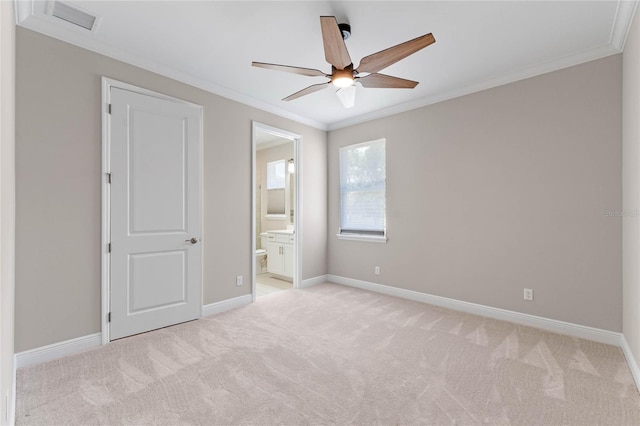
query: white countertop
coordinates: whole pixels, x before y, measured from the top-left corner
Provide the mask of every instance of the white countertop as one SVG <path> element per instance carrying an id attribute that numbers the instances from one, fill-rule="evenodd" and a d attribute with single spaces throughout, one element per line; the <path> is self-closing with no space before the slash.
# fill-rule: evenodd
<path id="1" fill-rule="evenodd" d="M 294 234 L 294 230 L 290 230 L 284 229 L 286 230 L 272 230 L 266 232 L 268 233 L 285 234 Z"/>

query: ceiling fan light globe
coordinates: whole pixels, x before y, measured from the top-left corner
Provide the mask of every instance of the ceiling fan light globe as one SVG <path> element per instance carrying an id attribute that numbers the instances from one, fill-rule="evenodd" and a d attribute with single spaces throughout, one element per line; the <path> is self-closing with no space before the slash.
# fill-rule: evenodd
<path id="1" fill-rule="evenodd" d="M 348 87 L 337 89 L 336 93 L 339 99 L 345 108 L 349 108 L 353 107 L 355 103 L 356 87 L 357 86 L 353 85 Z"/>
<path id="2" fill-rule="evenodd" d="M 348 87 L 353 85 L 354 83 L 354 79 L 349 77 L 337 77 L 332 80 L 332 82 L 335 87 L 342 88 Z"/>

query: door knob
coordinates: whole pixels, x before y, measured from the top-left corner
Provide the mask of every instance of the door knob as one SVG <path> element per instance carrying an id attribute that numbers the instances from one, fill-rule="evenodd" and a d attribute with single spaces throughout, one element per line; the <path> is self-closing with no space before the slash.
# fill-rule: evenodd
<path id="1" fill-rule="evenodd" d="M 192 244 L 196 244 L 198 241 L 199 240 L 195 237 L 192 238 L 184 241 L 186 242 L 190 242 Z"/>

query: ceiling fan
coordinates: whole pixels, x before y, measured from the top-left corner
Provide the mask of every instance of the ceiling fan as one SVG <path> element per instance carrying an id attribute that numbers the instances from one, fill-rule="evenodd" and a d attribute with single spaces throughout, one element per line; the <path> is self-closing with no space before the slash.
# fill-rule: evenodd
<path id="1" fill-rule="evenodd" d="M 319 70 L 299 67 L 258 62 L 252 62 L 252 66 L 308 76 L 320 76 L 330 78 L 328 82 L 312 85 L 282 99 L 286 102 L 323 89 L 332 84 L 339 89 L 336 93 L 344 106 L 348 108 L 354 106 L 355 96 L 355 82 L 359 83 L 366 88 L 413 88 L 417 86 L 418 82 L 378 73 L 377 72 L 434 43 L 435 39 L 431 33 L 416 38 L 362 58 L 359 67 L 354 67 L 344 42 L 350 35 L 350 26 L 346 24 L 339 24 L 334 16 L 321 16 L 320 20 L 326 61 L 333 66 L 331 74 L 327 74 Z M 361 72 L 368 74 L 360 76 Z"/>

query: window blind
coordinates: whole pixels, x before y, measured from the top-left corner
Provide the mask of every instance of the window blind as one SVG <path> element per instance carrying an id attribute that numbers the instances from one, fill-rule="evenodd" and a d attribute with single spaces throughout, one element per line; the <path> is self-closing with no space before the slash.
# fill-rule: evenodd
<path id="1" fill-rule="evenodd" d="M 340 233 L 361 235 L 384 236 L 386 227 L 385 206 L 386 175 L 385 164 L 385 139 L 346 146 L 340 149 Z"/>

